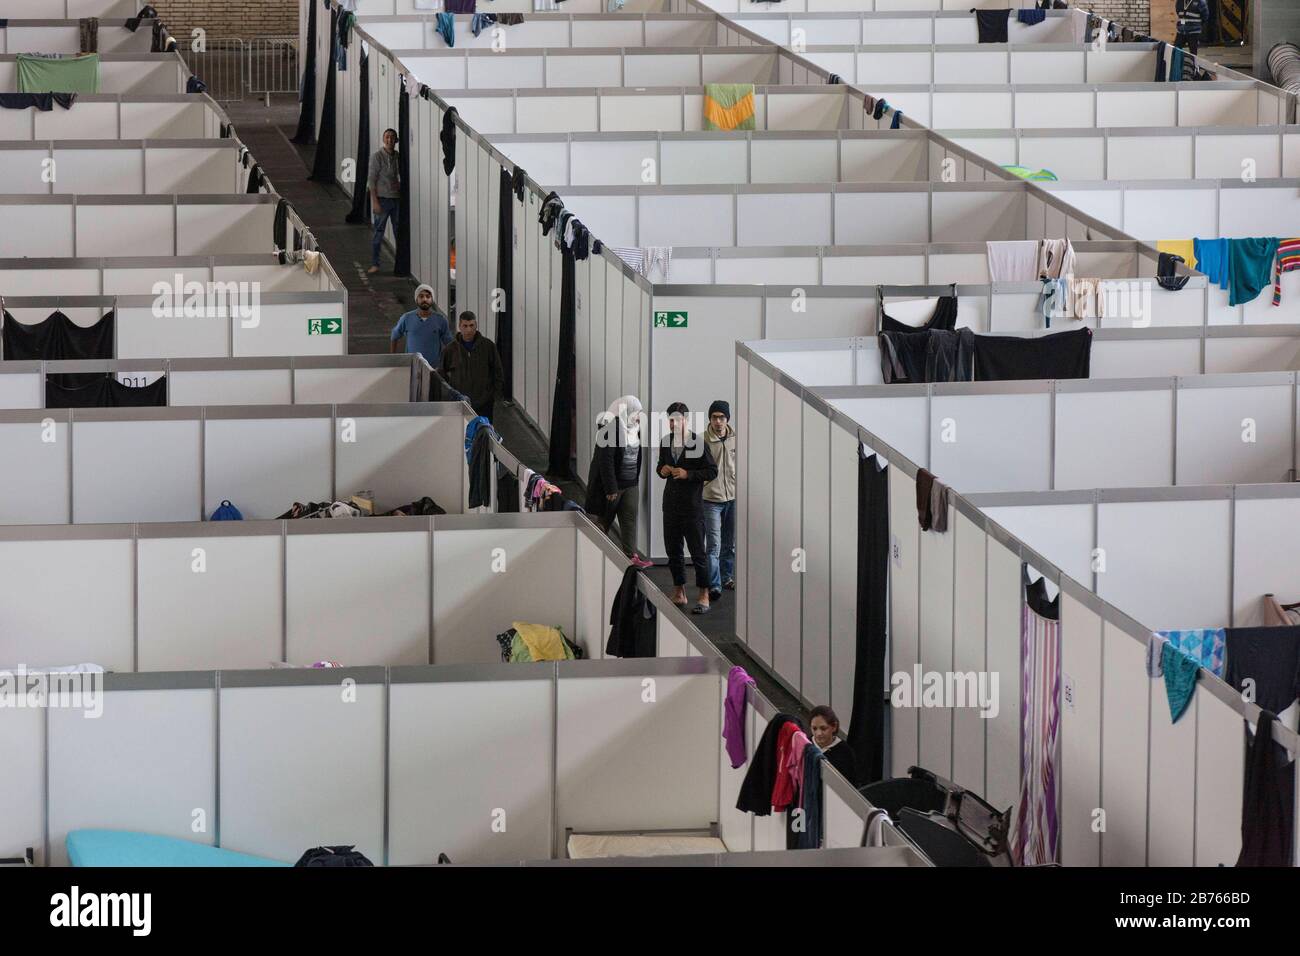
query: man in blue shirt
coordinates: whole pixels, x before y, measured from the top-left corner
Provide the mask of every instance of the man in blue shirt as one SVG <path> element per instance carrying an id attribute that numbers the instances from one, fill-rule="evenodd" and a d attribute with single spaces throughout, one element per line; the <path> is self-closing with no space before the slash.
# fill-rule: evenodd
<path id="1" fill-rule="evenodd" d="M 447 319 L 434 309 L 432 288 L 424 283 L 417 287 L 415 296 L 417 308 L 402 315 L 393 329 L 391 335 L 391 352 L 399 352 L 398 341 L 405 338 L 404 352 L 419 352 L 434 368 L 438 367 L 443 349 L 453 340 Z"/>

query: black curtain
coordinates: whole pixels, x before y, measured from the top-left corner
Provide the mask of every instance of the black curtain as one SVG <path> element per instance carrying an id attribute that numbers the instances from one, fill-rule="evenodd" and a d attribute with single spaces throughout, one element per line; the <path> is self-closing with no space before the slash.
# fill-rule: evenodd
<path id="1" fill-rule="evenodd" d="M 115 313 L 111 311 L 90 327 L 77 325 L 62 311 L 56 311 L 39 323 L 21 324 L 6 310 L 3 314 L 3 327 L 0 331 L 0 352 L 6 360 L 72 361 L 114 358 Z M 73 388 L 94 382 L 103 373 L 67 373 L 48 376 L 46 380 L 64 387 Z"/>
<path id="2" fill-rule="evenodd" d="M 877 781 L 884 777 L 886 623 L 889 537 L 888 471 L 877 467 L 877 456 L 864 456 L 859 449 L 856 644 L 853 703 L 847 745 L 852 750 L 859 775 L 858 786 Z"/>
<path id="3" fill-rule="evenodd" d="M 562 252 L 562 276 L 560 330 L 558 347 L 557 372 L 551 419 L 548 474 L 557 477 L 573 477 L 570 461 L 573 436 L 573 417 L 576 401 L 575 387 L 576 381 L 575 342 L 576 326 L 575 279 L 576 263 L 572 250 L 565 248 Z"/>
<path id="4" fill-rule="evenodd" d="M 317 147 L 310 179 L 314 181 L 333 183 L 336 178 L 336 125 L 335 110 L 338 45 L 338 23 L 340 12 L 336 6 L 331 12 L 329 56 L 319 132 L 317 138 Z"/>
<path id="5" fill-rule="evenodd" d="M 513 179 L 511 173 L 502 167 L 500 174 L 498 265 L 498 286 L 501 290 L 503 307 L 497 315 L 496 343 L 504 372 L 503 397 L 508 400 L 513 400 L 512 380 L 513 374 L 512 284 L 513 280 Z"/>
<path id="6" fill-rule="evenodd" d="M 350 223 L 368 223 L 370 219 L 370 204 L 368 194 L 368 171 L 370 147 L 369 136 L 369 93 L 368 54 L 362 52 L 359 63 L 359 78 L 360 100 L 355 176 L 351 210 L 344 221 Z"/>
<path id="7" fill-rule="evenodd" d="M 296 133 L 290 142 L 303 145 L 311 144 L 315 140 L 316 54 L 316 36 L 317 10 L 320 0 L 308 0 L 309 11 L 307 37 L 307 48 L 304 59 L 304 74 L 299 122 Z"/>
<path id="8" fill-rule="evenodd" d="M 398 79 L 399 87 L 398 159 L 400 190 L 398 221 L 394 230 L 396 247 L 393 275 L 398 276 L 410 275 L 410 179 L 409 174 L 410 98 L 399 75 Z"/>

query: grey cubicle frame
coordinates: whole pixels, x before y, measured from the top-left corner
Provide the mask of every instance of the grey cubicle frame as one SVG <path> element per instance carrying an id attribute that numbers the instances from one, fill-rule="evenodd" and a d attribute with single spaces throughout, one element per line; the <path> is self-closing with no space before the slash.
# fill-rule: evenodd
<path id="1" fill-rule="evenodd" d="M 1059 496 L 1062 502 L 1097 493 L 1108 497 L 1117 493 L 1130 494 L 1133 500 L 1149 500 L 1160 497 L 1178 499 L 1207 493 L 1215 497 L 1231 497 L 1233 486 L 1214 486 L 1208 489 L 1192 487 L 1137 489 L 1126 492 L 1036 492 L 1004 496 L 966 495 L 949 488 L 949 503 L 977 527 L 1043 575 L 1049 581 L 1100 618 L 1145 647 L 1153 631 L 1098 596 L 1093 589 L 1064 573 L 1056 564 L 985 514 L 978 502 L 1004 504 L 1017 500 L 1043 500 L 1045 495 Z M 811 407 L 830 422 L 831 426 L 850 434 L 907 477 L 915 479 L 921 467 L 820 396 L 816 390 L 808 388 L 775 367 L 745 343 L 736 342 L 736 358 L 747 363 L 750 370 L 771 379 L 776 387 L 797 395 L 803 408 Z M 1200 683 L 1247 722 L 1259 719 L 1259 705 L 1243 701 L 1241 694 L 1222 680 L 1206 673 Z M 1274 740 L 1294 753 L 1300 752 L 1300 735 L 1276 722 L 1273 727 Z M 781 675 L 770 669 L 771 676 L 789 692 L 799 695 Z M 1294 835 L 1293 857 L 1300 860 L 1300 831 Z M 1285 486 L 1288 495 L 1300 497 L 1300 486 Z M 1300 811 L 1300 788 L 1295 797 L 1295 808 Z M 1300 761 L 1296 761 L 1294 773 L 1300 781 Z"/>
<path id="2" fill-rule="evenodd" d="M 103 676 L 102 690 L 214 689 L 219 698 L 221 687 L 296 686 L 334 685 L 349 679 L 365 684 L 385 685 L 385 724 L 387 728 L 388 688 L 393 684 L 426 682 L 536 679 L 537 669 L 505 664 L 434 664 L 397 667 L 370 666 L 321 669 L 108 673 Z M 726 675 L 731 663 L 654 582 L 638 574 L 638 588 L 699 656 L 547 662 L 553 684 L 559 677 L 664 676 L 698 674 Z M 597 545 L 605 557 L 624 567 L 628 561 L 619 548 L 583 514 L 563 511 L 554 514 L 457 516 L 375 519 L 345 526 L 327 523 L 308 528 L 290 521 L 279 521 L 282 535 L 301 533 L 382 533 L 392 530 L 408 531 L 421 524 L 428 530 L 431 550 L 437 527 L 500 528 L 571 527 Z M 0 540 L 120 538 L 124 525 L 85 526 L 11 527 L 0 529 Z M 210 536 L 216 528 L 224 537 L 257 534 L 261 529 L 230 522 L 217 525 L 194 523 L 147 526 L 147 537 Z M 831 766 L 823 764 L 823 781 L 864 821 L 872 805 Z M 757 687 L 748 687 L 748 704 L 767 721 L 780 711 Z M 48 707 L 45 711 L 45 860 L 49 859 Z M 216 846 L 220 847 L 220 749 L 218 745 L 213 832 Z M 552 857 L 559 851 L 556 789 L 558 782 L 552 773 Z M 388 754 L 385 746 L 384 863 L 388 856 Z M 886 829 L 888 845 L 916 847 L 890 824 Z M 129 525 L 133 538 L 140 535 L 141 525 Z"/>
<path id="3" fill-rule="evenodd" d="M 64 308 L 96 308 L 115 312 L 121 308 L 149 308 L 157 298 L 151 295 L 123 295 L 43 296 L 17 296 L 0 299 L 6 308 L 26 308 L 58 310 Z M 261 294 L 259 301 L 265 305 L 332 304 L 342 301 L 342 346 L 346 357 L 349 331 L 347 289 L 341 284 L 333 291 L 273 292 Z M 228 353 L 233 351 L 234 323 L 236 317 L 231 317 L 226 326 L 226 344 Z M 114 322 L 114 356 L 118 351 L 119 325 Z M 3 346 L 0 342 L 0 359 L 3 359 Z M 240 357 L 226 356 L 234 361 Z M 157 366 L 159 360 L 152 364 Z"/>

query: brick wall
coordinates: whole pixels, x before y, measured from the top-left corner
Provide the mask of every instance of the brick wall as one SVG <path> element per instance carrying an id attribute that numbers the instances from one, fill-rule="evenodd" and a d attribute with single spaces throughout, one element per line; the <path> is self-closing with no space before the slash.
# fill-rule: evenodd
<path id="1" fill-rule="evenodd" d="M 1099 16 L 1131 28 L 1142 33 L 1149 33 L 1155 10 L 1161 3 L 1167 3 L 1172 10 L 1173 0 L 1077 0 L 1073 5 L 1087 9 Z"/>
<path id="2" fill-rule="evenodd" d="M 208 38 L 235 37 L 246 39 L 256 36 L 275 35 L 298 35 L 298 0 L 150 0 L 171 33 L 183 46 L 193 28 L 205 29 Z"/>

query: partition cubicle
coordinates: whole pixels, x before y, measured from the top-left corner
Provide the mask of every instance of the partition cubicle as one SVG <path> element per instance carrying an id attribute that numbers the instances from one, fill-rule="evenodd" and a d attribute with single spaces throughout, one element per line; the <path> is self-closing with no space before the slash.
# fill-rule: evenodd
<path id="1" fill-rule="evenodd" d="M 67 141 L 0 143 L 0 170 L 6 194 L 35 195 L 76 194 L 204 194 L 243 193 L 247 178 L 239 163 L 239 149 L 233 141 L 192 139 L 152 140 L 119 139 L 105 142 Z"/>
<path id="2" fill-rule="evenodd" d="M 41 14 L 42 19 L 32 20 L 15 18 L 0 29 L 0 54 L 39 53 L 76 54 L 82 52 L 78 26 L 71 16 L 60 19 L 43 19 L 51 14 L 47 7 Z M 129 30 L 125 19 L 100 16 L 97 31 L 97 52 L 104 53 L 149 54 L 152 46 L 152 29 Z M 5 13 L 11 13 L 7 5 Z"/>
<path id="3" fill-rule="evenodd" d="M 105 52 L 99 54 L 99 93 L 148 95 L 184 93 L 189 73 L 176 53 L 128 53 Z M 19 92 L 17 74 L 17 52 L 0 54 L 0 92 L 12 93 Z"/>
<path id="4" fill-rule="evenodd" d="M 0 111 L 0 138 L 7 142 L 31 140 L 210 139 L 219 137 L 225 118 L 214 102 L 204 95 L 178 93 L 158 94 L 118 94 L 80 94 L 70 109 L 59 108 L 46 112 L 34 109 Z"/>
<path id="5" fill-rule="evenodd" d="M 1151 541 L 1178 541 L 1162 551 L 1161 582 L 1198 564 L 1214 565 L 1215 581 L 1230 581 L 1218 554 L 1199 555 L 1173 530 L 1185 516 L 1173 512 L 1138 522 L 1134 511 L 1116 516 L 1112 534 L 1133 546 L 1107 563 L 1109 593 L 1078 582 L 1078 565 L 1096 557 L 1049 543 L 1048 520 L 1028 522 L 1039 531 L 1036 545 L 1017 509 L 985 510 L 997 500 L 951 491 L 947 533 L 921 532 L 916 520 L 915 462 L 878 433 L 893 410 L 872 411 L 866 430 L 860 409 L 840 410 L 741 344 L 737 345 L 737 415 L 743 435 L 738 472 L 738 633 L 782 681 L 805 696 L 828 698 L 841 713 L 851 709 L 856 603 L 859 471 L 876 465 L 860 460 L 859 444 L 888 464 L 890 671 L 993 672 L 1018 687 L 1023 566 L 1028 565 L 1061 589 L 1062 671 L 1072 690 L 1072 705 L 1062 709 L 1060 779 L 1061 862 L 1067 865 L 1232 865 L 1239 847 L 1244 741 L 1241 718 L 1253 719 L 1257 711 L 1221 680 L 1203 673 L 1187 716 L 1171 725 L 1163 688 L 1142 670 L 1151 626 L 1207 626 L 1213 622 L 1157 621 L 1150 614 L 1161 584 L 1150 576 Z M 985 718 L 973 707 L 890 708 L 887 773 L 898 775 L 915 763 L 945 774 L 1002 808 L 1017 803 L 1020 781 L 1020 694 L 1002 689 L 998 713 Z M 1122 495 L 1193 496 L 1195 489 L 1151 489 Z M 788 554 L 797 547 L 806 553 L 806 573 L 793 574 Z M 1292 731 L 1278 728 L 1274 737 L 1293 749 L 1298 742 Z M 1104 833 L 1093 826 L 1096 807 L 1107 808 Z M 1192 522 L 1186 535 L 1225 524 Z M 1054 496 L 1093 496 L 1090 492 L 1048 492 Z M 983 435 L 982 419 L 962 420 Z M 1144 606 L 1130 599 L 1138 592 L 1152 597 Z M 1188 599 L 1187 612 L 1202 610 Z"/>
<path id="6" fill-rule="evenodd" d="M 468 491 L 463 444 L 467 413 L 460 403 L 410 403 L 398 405 L 321 405 L 148 408 L 18 409 L 0 411 L 0 446 L 7 466 L 0 476 L 0 523 L 22 525 L 140 521 L 168 522 L 204 520 L 225 500 L 233 501 L 247 519 L 274 518 L 298 502 L 346 499 L 361 491 L 373 491 L 377 511 L 383 513 L 428 495 L 450 513 L 463 512 Z"/>
<path id="7" fill-rule="evenodd" d="M 51 17 L 74 19 L 82 17 L 123 18 L 134 17 L 138 11 L 134 0 L 12 0 L 6 5 L 9 19 L 39 19 Z"/>
<path id="8" fill-rule="evenodd" d="M 729 852 L 785 848 L 784 825 L 779 816 L 754 819 L 732 810 L 744 769 L 732 771 L 720 738 L 726 681 L 724 660 L 711 656 L 654 660 L 269 671 L 209 671 L 172 674 L 110 674 L 103 681 L 102 717 L 88 721 L 77 710 L 5 710 L 0 741 L 7 765 L 13 768 L 11 810 L 0 823 L 0 846 L 35 846 L 39 863 L 64 865 L 66 834 L 81 827 L 139 829 L 291 863 L 309 846 L 345 843 L 382 865 L 431 865 L 444 853 L 452 862 L 485 864 L 565 858 L 568 833 L 656 832 L 713 834 Z M 869 805 L 832 769 L 823 778 L 826 847 L 859 847 Z M 881 865 L 925 865 L 899 834 L 887 828 L 888 849 L 866 853 Z M 752 695 L 750 748 L 773 709 L 760 695 Z M 340 747 L 349 754 L 349 773 L 337 773 Z"/>

